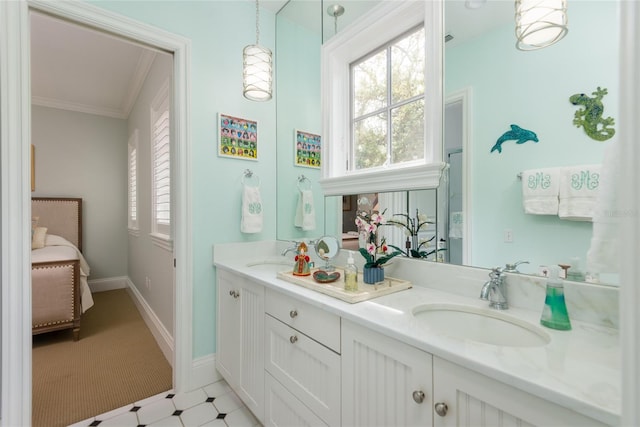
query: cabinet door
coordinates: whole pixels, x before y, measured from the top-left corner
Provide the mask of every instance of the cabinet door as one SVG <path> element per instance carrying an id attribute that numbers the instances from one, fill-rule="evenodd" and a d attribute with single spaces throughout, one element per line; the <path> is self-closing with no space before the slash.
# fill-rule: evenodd
<path id="1" fill-rule="evenodd" d="M 216 331 L 217 341 L 216 368 L 231 387 L 235 389 L 238 385 L 240 365 L 239 366 L 240 344 L 240 311 L 239 306 L 240 286 L 234 282 L 238 280 L 235 276 L 223 271 L 219 271 L 217 275 L 217 314 Z"/>
<path id="2" fill-rule="evenodd" d="M 240 292 L 239 302 L 240 316 L 239 328 L 240 332 L 240 354 L 238 355 L 240 367 L 237 393 L 247 406 L 262 423 L 264 415 L 264 286 L 248 280 L 243 280 Z"/>
<path id="3" fill-rule="evenodd" d="M 264 414 L 264 287 L 251 281 L 224 271 L 218 271 L 217 345 L 216 366 L 219 372 L 258 419 L 262 422 Z"/>
<path id="4" fill-rule="evenodd" d="M 432 356 L 413 347 L 342 319 L 342 426 L 432 426 Z"/>
<path id="5" fill-rule="evenodd" d="M 471 427 L 496 426 L 513 427 L 546 426 L 580 427 L 605 425 L 593 419 L 535 396 L 434 356 L 433 362 L 434 390 L 435 405 L 446 404 L 447 408 L 446 415 L 434 414 L 434 427 Z"/>

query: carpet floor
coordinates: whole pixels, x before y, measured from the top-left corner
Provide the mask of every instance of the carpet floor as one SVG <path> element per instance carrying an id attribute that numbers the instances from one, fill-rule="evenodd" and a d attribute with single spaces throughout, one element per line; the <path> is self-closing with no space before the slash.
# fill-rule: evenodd
<path id="1" fill-rule="evenodd" d="M 45 427 L 65 426 L 163 392 L 172 388 L 172 370 L 126 290 L 121 289 L 93 294 L 95 305 L 82 316 L 79 341 L 73 341 L 71 330 L 53 332 L 34 336 L 32 356 L 33 362 L 32 421 L 34 427 Z"/>

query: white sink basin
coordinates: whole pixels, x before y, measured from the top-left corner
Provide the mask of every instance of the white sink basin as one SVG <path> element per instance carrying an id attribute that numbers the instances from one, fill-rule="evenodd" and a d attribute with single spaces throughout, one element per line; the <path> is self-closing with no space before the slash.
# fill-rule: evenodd
<path id="1" fill-rule="evenodd" d="M 413 316 L 419 323 L 423 327 L 434 333 L 450 336 L 454 338 L 499 346 L 518 347 L 529 347 L 544 346 L 550 342 L 550 336 L 541 328 L 494 309 L 486 309 L 469 306 L 450 304 L 427 304 L 415 307 L 412 311 Z"/>
<path id="2" fill-rule="evenodd" d="M 276 273 L 281 271 L 285 271 L 288 269 L 292 269 L 294 265 L 294 261 L 290 259 L 283 257 L 273 257 L 254 261 L 247 263 L 246 266 L 252 270 L 257 270 Z"/>

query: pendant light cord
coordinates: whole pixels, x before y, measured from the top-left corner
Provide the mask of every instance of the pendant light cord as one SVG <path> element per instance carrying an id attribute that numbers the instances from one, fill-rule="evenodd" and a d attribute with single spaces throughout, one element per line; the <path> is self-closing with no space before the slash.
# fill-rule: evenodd
<path id="1" fill-rule="evenodd" d="M 256 45 L 259 45 L 259 0 L 256 0 L 256 41 Z"/>

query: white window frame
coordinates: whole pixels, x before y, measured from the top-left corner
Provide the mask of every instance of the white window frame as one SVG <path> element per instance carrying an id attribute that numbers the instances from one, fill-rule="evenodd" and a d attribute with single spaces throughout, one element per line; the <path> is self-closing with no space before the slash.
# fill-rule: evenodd
<path id="1" fill-rule="evenodd" d="M 405 106 L 425 98 L 424 90 L 421 94 L 411 96 L 405 99 L 397 100 L 392 100 L 392 49 L 401 42 L 416 33 L 424 29 L 424 24 L 411 28 L 411 29 L 392 40 L 390 40 L 386 43 L 368 54 L 364 57 L 357 60 L 350 64 L 350 87 L 351 99 L 350 106 L 351 134 L 350 138 L 349 163 L 346 169 L 350 171 L 362 170 L 364 169 L 355 169 L 357 145 L 355 139 L 356 127 L 357 123 L 380 114 L 384 114 L 386 118 L 386 135 L 385 139 L 387 154 L 387 159 L 385 163 L 389 161 L 392 154 L 393 134 L 393 111 Z M 354 104 L 356 96 L 356 92 L 354 82 L 354 67 L 383 52 L 385 52 L 387 63 L 387 67 L 385 75 L 386 95 L 384 101 L 384 106 L 375 109 L 359 116 L 355 118 Z M 416 165 L 425 164 L 423 151 L 423 159 L 405 161 L 397 163 L 391 163 L 392 167 L 405 167 Z M 366 168 L 367 172 L 376 168 Z M 382 169 L 384 165 L 377 168 Z"/>
<path id="2" fill-rule="evenodd" d="M 151 231 L 150 235 L 154 244 L 167 250 L 172 250 L 172 240 L 171 235 L 172 231 L 171 212 L 171 202 L 169 202 L 169 224 L 164 224 L 157 221 L 157 210 L 158 206 L 157 199 L 155 156 L 156 154 L 156 148 L 154 135 L 156 123 L 161 116 L 166 112 L 170 113 L 167 122 L 169 125 L 169 179 L 171 183 L 171 141 L 170 116 L 171 112 L 170 105 L 170 82 L 168 78 L 161 87 L 151 104 L 150 111 L 150 135 L 151 171 Z M 169 196 L 171 199 L 171 192 L 169 189 Z"/>
<path id="3" fill-rule="evenodd" d="M 443 161 L 442 121 L 443 113 L 443 7 L 441 1 L 399 1 L 386 0 L 356 22 L 339 33 L 322 46 L 322 101 L 323 157 L 321 185 L 326 196 L 335 195 L 437 188 L 446 165 Z M 362 170 L 348 170 L 346 161 L 349 157 L 351 130 L 351 114 L 350 64 L 423 23 L 425 30 L 425 150 L 424 160 L 418 164 L 401 164 Z"/>
<path id="4" fill-rule="evenodd" d="M 128 231 L 130 235 L 139 236 L 139 222 L 138 183 L 138 166 L 139 152 L 138 150 L 139 132 L 136 128 L 129 138 L 128 145 L 127 172 L 128 206 Z M 132 171 L 132 162 L 135 161 L 134 167 Z M 131 158 L 135 152 L 135 159 Z"/>

